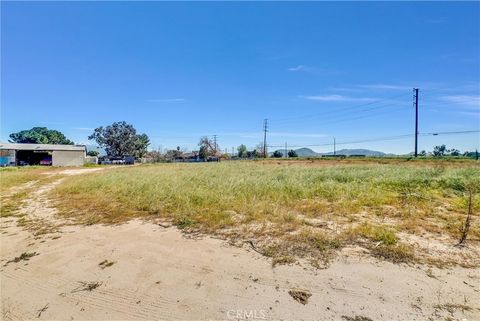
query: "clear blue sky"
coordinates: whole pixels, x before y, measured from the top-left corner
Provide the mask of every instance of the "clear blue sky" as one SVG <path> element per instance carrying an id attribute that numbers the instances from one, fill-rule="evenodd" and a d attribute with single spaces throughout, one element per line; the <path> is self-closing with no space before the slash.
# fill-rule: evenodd
<path id="1" fill-rule="evenodd" d="M 254 3 L 72 2 L 18 3 L 1 1 L 1 141 L 7 141 L 9 133 L 37 126 L 60 130 L 77 143 L 88 143 L 87 137 L 95 127 L 124 120 L 150 136 L 153 148 L 178 146 L 195 149 L 200 136 L 217 134 L 220 147 L 229 149 L 242 143 L 252 147 L 262 140 L 262 124 L 264 117 L 269 119 L 269 144 L 310 145 L 330 143 L 334 135 L 339 142 L 412 134 L 414 130 L 414 110 L 412 106 L 412 87 L 420 87 L 420 133 L 479 130 L 480 90 L 480 6 L 478 2 L 342 3 L 305 2 L 301 3 Z M 420 149 L 432 150 L 433 145 L 441 143 L 463 150 L 479 149 L 479 134 L 420 137 Z M 397 153 L 413 151 L 413 137 L 405 139 L 341 145 L 336 148 L 367 148 Z M 331 146 L 311 147 L 318 151 L 331 151 Z"/>

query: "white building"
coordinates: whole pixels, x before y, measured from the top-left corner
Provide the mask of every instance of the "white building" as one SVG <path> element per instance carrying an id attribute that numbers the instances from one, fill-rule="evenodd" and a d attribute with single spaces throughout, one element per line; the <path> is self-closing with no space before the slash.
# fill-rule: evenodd
<path id="1" fill-rule="evenodd" d="M 15 166 L 32 165 L 72 166 L 80 166 L 85 163 L 86 151 L 86 147 L 83 145 L 65 145 L 43 144 L 34 144 L 0 143 L 0 166 L 7 166 L 11 165 Z"/>

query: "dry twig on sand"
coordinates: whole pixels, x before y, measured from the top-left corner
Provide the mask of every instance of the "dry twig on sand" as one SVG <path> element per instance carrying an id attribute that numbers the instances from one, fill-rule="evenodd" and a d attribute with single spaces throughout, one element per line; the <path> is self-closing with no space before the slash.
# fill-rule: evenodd
<path id="1" fill-rule="evenodd" d="M 79 281 L 78 283 L 82 284 L 78 287 L 72 290 L 71 293 L 79 292 L 84 291 L 91 291 L 97 288 L 103 284 L 103 282 L 93 282 Z"/>
<path id="2" fill-rule="evenodd" d="M 41 314 L 47 310 L 49 305 L 48 302 L 45 306 L 37 311 L 38 312 L 37 317 L 38 318 L 40 318 Z"/>

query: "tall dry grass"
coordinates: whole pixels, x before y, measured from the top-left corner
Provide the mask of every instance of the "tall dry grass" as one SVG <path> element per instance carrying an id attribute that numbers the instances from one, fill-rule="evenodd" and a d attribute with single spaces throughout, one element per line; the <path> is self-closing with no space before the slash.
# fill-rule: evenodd
<path id="1" fill-rule="evenodd" d="M 480 179 L 480 168 L 421 168 L 384 165 L 345 166 L 327 167 L 285 166 L 274 164 L 261 164 L 253 162 L 214 164 L 164 164 L 118 169 L 69 178 L 54 191 L 58 199 L 64 200 L 61 204 L 65 210 L 72 209 L 81 220 L 85 215 L 96 217 L 99 222 L 119 222 L 134 216 L 152 215 L 172 219 L 185 225 L 195 225 L 210 229 L 217 229 L 235 224 L 256 221 L 266 221 L 275 222 L 284 221 L 289 214 L 300 215 L 312 218 L 331 216 L 343 217 L 364 212 L 380 217 L 387 216 L 407 218 L 437 216 L 436 207 L 450 212 L 461 211 L 461 192 L 466 181 Z M 478 198 L 474 205 L 478 209 Z M 440 222 L 445 218 L 438 217 Z"/>
<path id="2" fill-rule="evenodd" d="M 470 182 L 480 182 L 480 167 L 470 163 L 466 166 L 441 166 L 362 163 L 331 166 L 310 166 L 306 163 L 278 162 L 226 162 L 194 164 L 163 164 L 121 168 L 68 178 L 52 192 L 62 213 L 85 224 L 122 222 L 135 217 L 158 218 L 173 221 L 179 228 L 223 235 L 235 240 L 257 240 L 259 251 L 274 258 L 274 262 L 292 262 L 293 257 L 314 255 L 318 259 L 328 258 L 330 253 L 346 244 L 362 239 L 372 246 L 372 253 L 399 263 L 414 256 L 411 248 L 399 243 L 397 233 L 404 232 L 421 235 L 426 232 L 449 235 L 453 238 L 459 237 L 466 215 L 465 204 L 465 185 Z M 469 237 L 480 239 L 479 224 L 472 224 Z M 480 198 L 477 191 L 473 201 L 473 212 L 478 213 Z M 478 220 L 478 214 L 474 214 L 474 220 Z"/>

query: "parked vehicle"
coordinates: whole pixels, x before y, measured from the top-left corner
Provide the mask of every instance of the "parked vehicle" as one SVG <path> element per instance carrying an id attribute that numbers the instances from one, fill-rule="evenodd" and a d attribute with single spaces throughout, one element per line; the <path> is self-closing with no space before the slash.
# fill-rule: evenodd
<path id="1" fill-rule="evenodd" d="M 133 165 L 136 159 L 132 156 L 118 156 L 110 157 L 104 156 L 99 159 L 99 163 L 105 165 Z"/>

